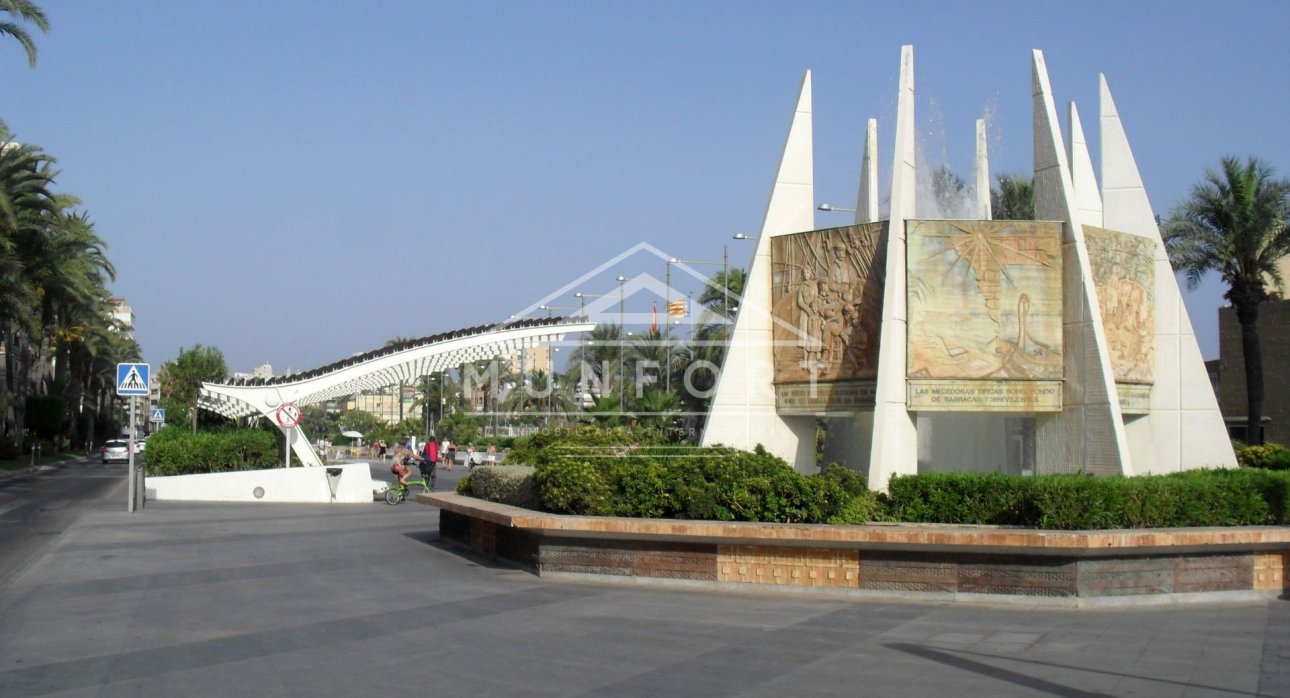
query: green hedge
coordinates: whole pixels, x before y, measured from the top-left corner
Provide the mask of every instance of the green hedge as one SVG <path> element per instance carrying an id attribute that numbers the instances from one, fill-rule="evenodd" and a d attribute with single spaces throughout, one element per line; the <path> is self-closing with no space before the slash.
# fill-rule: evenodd
<path id="1" fill-rule="evenodd" d="M 1287 492 L 1290 487 L 1290 474 L 1240 468 L 1236 470 L 1199 470 L 1160 476 L 1094 478 L 1076 475 L 1024 477 L 993 474 L 945 473 L 892 477 L 885 502 L 890 516 L 897 521 L 1004 525 L 1063 530 L 1284 524 L 1290 519 Z"/>
<path id="2" fill-rule="evenodd" d="M 492 466 L 477 466 L 468 477 L 468 491 L 474 496 L 487 500 L 529 509 L 537 508 L 537 498 L 533 483 L 534 468 L 530 466 L 496 465 Z"/>
<path id="3" fill-rule="evenodd" d="M 614 444 L 612 436 L 590 440 L 594 448 L 553 440 L 529 456 L 538 462 L 532 480 L 539 506 L 548 512 L 584 515 L 764 522 L 862 524 L 874 514 L 877 500 L 858 475 L 835 466 L 820 477 L 803 475 L 761 449 L 751 453 L 719 448 L 667 445 Z M 473 482 L 460 491 L 487 498 L 478 482 Z"/>
<path id="4" fill-rule="evenodd" d="M 166 427 L 149 437 L 145 452 L 145 459 L 149 474 L 157 476 L 219 472 L 268 468 L 282 465 L 282 455 L 272 432 L 245 429 L 191 432 L 181 427 Z"/>
<path id="5" fill-rule="evenodd" d="M 862 524 L 873 520 L 997 525 L 1064 530 L 1290 524 L 1290 470 L 1279 468 L 1281 447 L 1245 448 L 1242 462 L 1252 467 L 1227 470 L 1198 470 L 1162 476 L 1100 477 L 1065 475 L 1030 477 L 972 473 L 943 473 L 893 477 L 886 495 L 870 493 L 862 475 L 833 464 L 817 476 L 805 476 L 760 448 L 750 453 L 731 449 L 668 445 L 643 430 L 588 426 L 543 432 L 518 445 L 507 462 L 535 465 L 531 477 L 517 474 L 512 480 L 475 485 L 479 473 L 460 484 L 458 492 L 503 501 L 530 483 L 538 506 L 548 512 L 584 515 L 796 523 Z"/>
<path id="6" fill-rule="evenodd" d="M 1243 467 L 1271 470 L 1290 470 L 1290 450 L 1279 444 L 1271 443 L 1259 446 L 1252 446 L 1234 441 L 1233 445 L 1239 465 Z"/>
<path id="7" fill-rule="evenodd" d="M 506 455 L 506 463 L 540 466 L 558 458 L 578 455 L 593 457 L 607 454 L 624 453 L 644 447 L 659 445 L 665 441 L 664 435 L 656 430 L 639 427 L 605 427 L 594 425 L 577 425 L 569 427 L 546 428 L 531 436 L 518 439 Z"/>

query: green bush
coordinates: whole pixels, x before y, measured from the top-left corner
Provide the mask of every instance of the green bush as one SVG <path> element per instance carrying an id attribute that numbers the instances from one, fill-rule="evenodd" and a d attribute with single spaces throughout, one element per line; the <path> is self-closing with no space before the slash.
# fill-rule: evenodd
<path id="1" fill-rule="evenodd" d="M 476 466 L 469 477 L 469 494 L 482 499 L 518 507 L 533 509 L 537 507 L 537 498 L 533 480 L 534 468 L 530 466 L 496 465 L 492 466 Z"/>
<path id="2" fill-rule="evenodd" d="M 556 462 L 537 469 L 534 476 L 540 505 L 544 510 L 557 513 L 597 516 L 615 515 L 612 499 L 613 492 L 607 481 L 602 467 L 585 460 L 562 459 Z"/>
<path id="3" fill-rule="evenodd" d="M 148 439 L 145 458 L 149 474 L 157 476 L 205 473 L 270 468 L 281 464 L 281 453 L 272 432 L 247 429 L 191 432 L 178 426 L 163 428 Z"/>
<path id="4" fill-rule="evenodd" d="M 888 499 L 889 514 L 897 521 L 1005 525 L 1064 530 L 1280 524 L 1286 522 L 1290 473 L 1249 470 L 1198 470 L 1168 475 L 1124 478 L 1065 475 L 1030 477 L 967 473 L 939 473 L 892 478 Z"/>
<path id="5" fill-rule="evenodd" d="M 474 496 L 473 491 L 472 475 L 467 475 L 458 481 L 455 490 L 456 494 L 467 496 Z"/>
<path id="6" fill-rule="evenodd" d="M 656 430 L 639 427 L 605 427 L 594 425 L 575 425 L 577 426 L 544 429 L 531 436 L 519 439 L 507 453 L 506 459 L 507 463 L 541 466 L 560 458 L 576 457 L 595 458 L 604 455 L 620 455 L 644 447 L 663 443 L 665 437 Z"/>
<path id="7" fill-rule="evenodd" d="M 886 495 L 870 493 L 862 475 L 833 464 L 817 476 L 805 476 L 759 447 L 754 452 L 664 444 L 635 429 L 587 426 L 542 432 L 516 448 L 524 461 L 535 466 L 531 480 L 538 507 L 550 512 L 583 515 L 857 525 L 876 520 L 1017 526 L 1058 530 L 1290 524 L 1290 470 L 1261 467 L 1190 471 L 1163 476 L 1095 477 L 1081 475 L 1009 476 L 993 473 L 940 473 L 893 477 Z M 487 491 L 469 484 L 458 492 L 491 498 L 508 495 L 486 494 L 504 488 L 499 484 Z"/>
<path id="8" fill-rule="evenodd" d="M 546 454 L 533 476 L 541 506 L 548 511 L 571 514 L 734 521 L 765 521 L 791 523 L 821 523 L 832 520 L 842 523 L 862 523 L 878 509 L 873 493 L 851 494 L 857 484 L 856 476 L 830 471 L 829 477 L 811 477 L 796 472 L 786 463 L 760 449 L 752 453 L 723 448 L 654 445 L 625 448 L 602 442 L 594 450 L 560 449 L 556 443 L 548 444 Z"/>
<path id="9" fill-rule="evenodd" d="M 1271 443 L 1259 446 L 1252 446 L 1233 441 L 1233 445 L 1239 465 L 1243 467 L 1282 471 L 1290 469 L 1290 450 L 1279 444 Z"/>
<path id="10" fill-rule="evenodd" d="M 1009 525 L 1028 525 L 1036 517 L 1027 495 L 1028 485 L 1033 479 L 1007 476 L 995 473 L 931 473 L 922 475 L 896 476 L 890 480 L 888 493 L 890 513 L 898 521 L 936 523 Z"/>

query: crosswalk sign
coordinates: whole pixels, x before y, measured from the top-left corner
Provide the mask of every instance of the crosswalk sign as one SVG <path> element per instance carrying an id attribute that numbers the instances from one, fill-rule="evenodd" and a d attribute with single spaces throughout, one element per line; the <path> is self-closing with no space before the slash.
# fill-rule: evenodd
<path id="1" fill-rule="evenodd" d="M 165 408 L 152 408 L 150 411 L 150 416 L 149 421 L 153 423 L 165 423 Z"/>
<path id="2" fill-rule="evenodd" d="M 146 363 L 120 363 L 117 365 L 116 394 L 124 396 L 146 396 L 150 394 L 150 366 Z"/>

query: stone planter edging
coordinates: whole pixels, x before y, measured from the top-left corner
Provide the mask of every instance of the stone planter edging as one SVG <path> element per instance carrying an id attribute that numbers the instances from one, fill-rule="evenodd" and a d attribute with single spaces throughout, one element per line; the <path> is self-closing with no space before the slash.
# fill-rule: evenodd
<path id="1" fill-rule="evenodd" d="M 844 526 L 566 516 L 543 513 L 458 495 L 435 493 L 415 498 L 441 509 L 441 535 L 483 554 L 509 561 L 540 575 L 650 583 L 716 584 L 733 588 L 813 590 L 847 594 L 919 596 L 931 599 L 1004 600 L 1089 605 L 1096 603 L 1210 601 L 1278 595 L 1290 587 L 1290 527 L 1252 527 L 1074 531 L 1052 531 L 983 526 L 914 524 L 879 524 Z"/>

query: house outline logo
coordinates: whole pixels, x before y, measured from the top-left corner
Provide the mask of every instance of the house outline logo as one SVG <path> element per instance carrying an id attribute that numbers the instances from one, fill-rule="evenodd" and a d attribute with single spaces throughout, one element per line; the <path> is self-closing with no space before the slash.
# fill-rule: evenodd
<path id="1" fill-rule="evenodd" d="M 686 324 L 693 326 L 712 321 L 719 325 L 724 320 L 718 311 L 698 305 L 698 300 L 687 295 L 674 296 L 675 289 L 649 272 L 640 272 L 620 283 L 622 288 L 587 294 L 585 307 L 572 314 L 585 316 L 588 320 L 600 323 L 620 324 L 620 307 L 640 291 L 652 291 L 658 300 L 660 321 L 668 322 L 667 303 L 685 299 L 687 309 Z M 684 261 L 667 254 L 652 244 L 642 241 L 612 257 L 516 313 L 512 317 L 527 317 L 541 311 L 544 307 L 569 298 L 623 261 L 643 251 L 703 284 L 704 288 L 722 289 L 714 280 Z M 733 309 L 725 320 L 733 330 L 739 312 L 749 312 L 768 318 L 773 325 L 785 329 L 791 338 L 786 342 L 766 338 L 749 340 L 758 344 L 795 345 L 805 336 L 797 325 L 774 316 L 771 308 L 752 303 L 745 306 L 743 295 L 729 289 L 729 307 Z M 651 324 L 654 310 L 643 312 L 621 312 L 622 326 L 638 326 Z M 741 269 L 738 265 L 729 265 L 726 270 Z"/>

